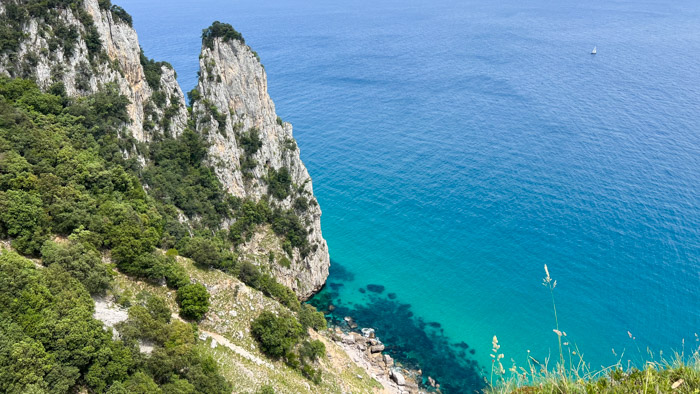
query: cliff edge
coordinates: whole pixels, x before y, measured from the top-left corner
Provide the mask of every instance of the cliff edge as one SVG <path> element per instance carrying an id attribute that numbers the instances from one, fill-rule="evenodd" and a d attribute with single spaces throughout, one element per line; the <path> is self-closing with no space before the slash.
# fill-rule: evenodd
<path id="1" fill-rule="evenodd" d="M 216 36 L 203 39 L 198 87 L 191 97 L 196 129 L 210 141 L 209 160 L 226 191 L 232 195 L 245 199 L 259 200 L 264 198 L 273 206 L 296 214 L 304 227 L 308 245 L 291 249 L 280 239 L 275 239 L 266 228 L 260 228 L 239 248 L 260 264 L 266 265 L 270 251 L 290 262 L 281 264 L 269 264 L 269 268 L 280 282 L 291 288 L 302 298 L 308 298 L 322 287 L 328 275 L 330 260 L 326 242 L 322 237 L 320 221 L 321 210 L 313 194 L 312 180 L 300 158 L 300 153 L 292 134 L 292 126 L 278 117 L 273 103 L 267 92 L 267 75 L 257 56 L 244 42 L 242 38 L 229 38 Z"/>
<path id="2" fill-rule="evenodd" d="M 276 116 L 274 104 L 268 95 L 266 74 L 257 56 L 232 27 L 217 22 L 205 31 L 200 59 L 200 78 L 191 100 L 191 117 L 172 65 L 147 58 L 141 49 L 130 17 L 124 10 L 108 1 L 76 0 L 38 7 L 28 0 L 12 0 L 0 4 L 0 16 L 5 24 L 0 53 L 0 75 L 32 79 L 44 90 L 77 98 L 90 95 L 105 89 L 115 89 L 128 100 L 126 121 L 120 136 L 125 142 L 122 153 L 125 157 L 135 157 L 143 168 L 149 164 L 149 143 L 167 138 L 177 138 L 189 128 L 200 134 L 209 145 L 205 164 L 212 168 L 225 192 L 245 202 L 264 202 L 277 216 L 277 222 L 256 223 L 234 246 L 239 259 L 251 262 L 293 290 L 300 299 L 307 299 L 322 287 L 328 274 L 330 262 L 327 245 L 322 236 L 320 223 L 321 211 L 313 194 L 311 179 L 301 159 L 291 126 Z M 217 231 L 230 229 L 241 218 L 222 215 Z M 181 222 L 191 228 L 200 218 L 181 215 Z"/>

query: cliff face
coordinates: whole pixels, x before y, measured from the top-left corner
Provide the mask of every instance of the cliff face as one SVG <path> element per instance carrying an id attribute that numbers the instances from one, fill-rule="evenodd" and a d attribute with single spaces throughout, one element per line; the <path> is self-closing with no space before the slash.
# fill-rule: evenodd
<path id="1" fill-rule="evenodd" d="M 208 45 L 203 45 L 200 61 L 200 77 L 197 89 L 201 97 L 193 103 L 197 131 L 205 135 L 210 142 L 209 157 L 218 177 L 227 191 L 235 196 L 257 200 L 268 197 L 272 205 L 289 210 L 295 210 L 308 232 L 310 251 L 305 257 L 296 248 L 292 254 L 289 268 L 279 264 L 269 264 L 269 268 L 279 281 L 293 289 L 301 297 L 308 298 L 325 283 L 330 263 L 327 245 L 322 236 L 320 223 L 321 211 L 314 197 L 311 179 L 300 157 L 300 153 L 292 134 L 292 126 L 277 117 L 274 104 L 268 94 L 266 73 L 255 53 L 240 40 L 216 38 Z M 265 264 L 270 250 L 281 256 L 285 254 L 278 240 L 262 227 L 242 248 L 261 265 Z M 276 174 L 284 171 L 288 172 L 291 183 L 290 192 L 285 196 L 275 195 L 270 192 L 270 173 Z M 300 199 L 309 202 L 306 208 L 300 210 L 296 202 Z"/>
<path id="2" fill-rule="evenodd" d="M 234 196 L 255 201 L 268 198 L 271 206 L 297 216 L 305 230 L 308 249 L 291 248 L 266 225 L 257 227 L 252 237 L 237 249 L 241 256 L 273 274 L 280 282 L 294 290 L 300 298 L 308 298 L 325 283 L 330 263 L 327 245 L 322 236 L 320 222 L 321 211 L 314 197 L 310 176 L 300 158 L 290 125 L 277 117 L 274 105 L 267 92 L 266 74 L 256 54 L 240 40 L 216 38 L 203 47 L 200 59 L 199 99 L 192 101 L 196 130 L 210 142 L 208 161 L 227 192 Z M 0 73 L 8 76 L 34 79 L 43 90 L 53 89 L 59 81 L 69 96 L 86 96 L 113 84 L 130 102 L 127 109 L 131 121 L 125 127 L 136 141 L 146 143 L 160 136 L 177 137 L 186 129 L 189 117 L 182 91 L 177 82 L 174 70 L 167 63 L 155 63 L 143 55 L 129 16 L 113 11 L 97 0 L 67 1 L 65 6 L 46 9 L 43 15 L 17 14 L 29 0 L 3 0 L 0 4 L 0 16 L 8 23 L 12 22 L 21 33 L 13 50 L 0 49 Z M 282 192 L 272 193 L 270 187 L 270 174 L 281 178 Z M 232 225 L 231 221 L 222 223 L 223 228 Z M 273 263 L 272 254 L 282 263 Z"/>
<path id="3" fill-rule="evenodd" d="M 23 37 L 15 53 L 3 53 L 0 57 L 0 73 L 13 77 L 22 77 L 35 79 L 39 86 L 46 89 L 56 82 L 62 82 L 68 95 L 79 96 L 93 93 L 111 83 L 115 83 L 121 93 L 131 101 L 127 109 L 132 122 L 127 126 L 134 138 L 139 141 L 149 141 L 155 133 L 161 132 L 179 135 L 185 128 L 187 121 L 187 111 L 183 94 L 175 78 L 175 70 L 165 65 L 160 65 L 158 86 L 155 90 L 148 84 L 141 60 L 141 53 L 136 32 L 127 22 L 114 17 L 111 11 L 100 8 L 97 0 L 86 0 L 77 8 L 56 9 L 50 17 L 34 17 L 29 19 L 21 27 Z M 94 45 L 95 33 L 101 45 L 101 50 L 97 50 Z M 161 99 L 154 100 L 154 90 L 160 91 Z M 92 18 L 92 25 L 86 25 L 86 14 Z M 0 14 L 6 13 L 8 6 L 4 5 L 0 10 Z"/>

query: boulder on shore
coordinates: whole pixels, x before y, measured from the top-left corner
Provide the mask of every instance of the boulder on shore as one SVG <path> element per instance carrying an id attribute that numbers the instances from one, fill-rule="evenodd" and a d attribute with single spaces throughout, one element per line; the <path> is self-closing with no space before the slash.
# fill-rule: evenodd
<path id="1" fill-rule="evenodd" d="M 375 336 L 375 332 L 373 328 L 362 328 L 361 331 L 363 336 L 369 338 L 374 338 Z"/>
<path id="2" fill-rule="evenodd" d="M 394 362 L 392 357 L 390 355 L 386 354 L 384 354 L 383 357 L 384 357 L 384 361 L 387 367 L 389 367 L 393 366 Z"/>
<path id="3" fill-rule="evenodd" d="M 394 382 L 398 385 L 400 386 L 404 386 L 406 383 L 404 376 L 399 372 L 397 371 L 392 370 L 391 373 L 391 377 Z"/>
<path id="4" fill-rule="evenodd" d="M 382 344 L 378 344 L 370 347 L 370 351 L 373 353 L 377 353 L 382 352 L 385 348 L 386 347 Z"/>

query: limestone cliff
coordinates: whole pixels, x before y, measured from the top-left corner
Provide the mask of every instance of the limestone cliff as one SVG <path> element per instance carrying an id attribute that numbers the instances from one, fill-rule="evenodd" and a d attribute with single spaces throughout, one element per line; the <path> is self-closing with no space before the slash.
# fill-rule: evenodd
<path id="1" fill-rule="evenodd" d="M 269 264 L 269 268 L 282 283 L 290 287 L 303 298 L 308 298 L 325 283 L 330 263 L 327 245 L 322 236 L 320 223 L 321 211 L 314 197 L 311 179 L 300 157 L 300 153 L 293 137 L 291 124 L 282 121 L 276 114 L 274 105 L 267 91 L 267 76 L 256 54 L 242 40 L 234 39 L 215 38 L 203 45 L 200 57 L 200 76 L 197 91 L 199 96 L 193 103 L 197 131 L 205 135 L 210 142 L 209 155 L 218 177 L 227 191 L 235 196 L 257 200 L 268 197 L 272 204 L 283 209 L 295 210 L 307 230 L 310 249 L 306 255 L 297 249 L 293 250 L 289 268 L 279 264 Z M 242 249 L 255 257 L 259 265 L 265 264 L 270 250 L 281 256 L 286 255 L 280 244 L 265 228 L 261 228 Z M 270 192 L 270 177 L 280 173 L 288 174 L 292 184 L 287 194 Z"/>
<path id="2" fill-rule="evenodd" d="M 327 245 L 322 236 L 320 222 L 321 211 L 314 196 L 310 177 L 300 158 L 291 125 L 277 117 L 274 105 L 267 92 L 266 74 L 257 56 L 241 39 L 210 39 L 203 47 L 200 59 L 200 80 L 192 103 L 195 128 L 210 144 L 208 161 L 227 192 L 244 200 L 268 200 L 271 207 L 296 217 L 303 228 L 304 248 L 290 246 L 267 225 L 258 227 L 237 250 L 242 259 L 254 262 L 305 299 L 321 288 L 327 276 L 330 263 Z M 43 90 L 58 89 L 73 97 L 85 96 L 114 85 L 130 101 L 127 110 L 130 120 L 125 126 L 125 137 L 137 142 L 147 143 L 164 136 L 177 137 L 185 130 L 190 120 L 182 91 L 176 80 L 175 72 L 169 64 L 154 62 L 143 55 L 129 14 L 105 0 L 67 0 L 58 4 L 29 7 L 35 0 L 3 0 L 0 4 L 0 22 L 6 25 L 0 45 L 0 75 L 34 79 Z M 148 164 L 144 153 L 137 150 L 141 164 Z M 235 219 L 221 222 L 224 228 L 233 224 Z M 271 182 L 278 186 L 274 191 Z"/>
<path id="3" fill-rule="evenodd" d="M 162 132 L 177 135 L 183 131 L 187 123 L 187 111 L 183 94 L 175 78 L 175 71 L 166 64 L 155 65 L 157 77 L 149 84 L 142 64 L 141 53 L 136 32 L 128 22 L 115 16 L 111 10 L 101 8 L 97 0 L 86 0 L 82 2 L 76 1 L 71 7 L 46 9 L 45 14 L 24 16 L 23 20 L 14 15 L 9 19 L 17 23 L 21 33 L 18 46 L 15 50 L 3 51 L 0 57 L 0 73 L 13 77 L 35 78 L 40 87 L 47 89 L 56 82 L 62 82 L 67 94 L 71 96 L 80 96 L 96 92 L 111 83 L 115 83 L 120 92 L 130 100 L 128 112 L 132 122 L 126 126 L 137 141 L 149 141 L 155 133 Z M 10 12 L 22 15 L 22 1 L 7 0 L 0 9 L 0 15 Z"/>

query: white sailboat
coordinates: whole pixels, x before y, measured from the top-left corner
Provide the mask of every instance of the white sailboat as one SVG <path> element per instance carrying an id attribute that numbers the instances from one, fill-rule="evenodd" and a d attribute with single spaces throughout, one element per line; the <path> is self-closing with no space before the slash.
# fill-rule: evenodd
<path id="1" fill-rule="evenodd" d="M 593 55 L 595 55 L 597 52 L 597 47 L 594 47 L 594 48 L 591 53 Z"/>

